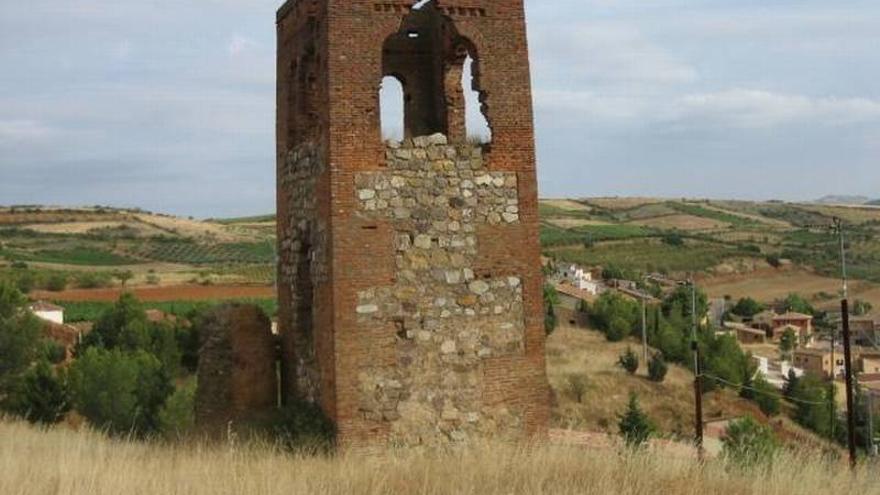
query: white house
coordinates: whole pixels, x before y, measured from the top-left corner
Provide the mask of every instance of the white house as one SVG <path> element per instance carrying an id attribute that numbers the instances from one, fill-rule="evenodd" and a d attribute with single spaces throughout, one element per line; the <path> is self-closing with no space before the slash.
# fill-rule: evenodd
<path id="1" fill-rule="evenodd" d="M 39 301 L 30 305 L 31 312 L 40 319 L 61 325 L 64 325 L 64 308 L 44 301 Z"/>

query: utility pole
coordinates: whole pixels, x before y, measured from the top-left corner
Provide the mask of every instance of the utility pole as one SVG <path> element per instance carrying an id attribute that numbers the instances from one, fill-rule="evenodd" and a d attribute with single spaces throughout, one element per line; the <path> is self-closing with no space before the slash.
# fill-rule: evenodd
<path id="1" fill-rule="evenodd" d="M 867 417 L 867 436 L 866 434 L 867 442 L 867 452 L 872 457 L 877 455 L 874 439 L 873 403 L 873 391 L 869 388 L 866 395 Z"/>
<path id="2" fill-rule="evenodd" d="M 648 363 L 648 348 L 646 330 L 646 296 L 643 292 L 641 299 L 641 326 L 643 349 L 643 357 L 646 367 Z"/>
<path id="3" fill-rule="evenodd" d="M 694 359 L 694 383 L 695 405 L 695 444 L 698 457 L 701 461 L 703 457 L 703 423 L 702 400 L 702 393 L 700 380 L 701 376 L 700 365 L 700 357 L 697 330 L 696 299 L 696 291 L 693 279 L 688 280 L 691 290 L 692 314 L 692 348 Z"/>
<path id="4" fill-rule="evenodd" d="M 845 381 L 847 412 L 847 425 L 848 429 L 847 436 L 851 468 L 856 468 L 857 460 L 855 438 L 855 418 L 853 388 L 853 375 L 851 355 L 851 342 L 849 315 L 848 288 L 846 264 L 845 239 L 842 220 L 836 217 L 834 223 L 839 236 L 843 290 L 841 304 L 842 328 L 844 349 Z"/>

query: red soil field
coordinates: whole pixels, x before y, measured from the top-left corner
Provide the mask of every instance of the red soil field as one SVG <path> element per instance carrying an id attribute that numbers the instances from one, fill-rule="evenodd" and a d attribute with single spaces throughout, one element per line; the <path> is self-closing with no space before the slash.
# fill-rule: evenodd
<path id="1" fill-rule="evenodd" d="M 190 301 L 228 299 L 247 299 L 270 298 L 275 297 L 275 289 L 271 286 L 252 286 L 218 285 L 207 286 L 195 285 L 179 285 L 177 286 L 142 287 L 125 288 L 125 291 L 134 293 L 142 301 L 153 302 L 186 300 Z M 31 291 L 30 298 L 37 300 L 56 300 L 78 302 L 97 302 L 116 301 L 123 292 L 123 288 L 104 288 L 102 289 L 76 289 L 57 292 L 43 291 Z"/>

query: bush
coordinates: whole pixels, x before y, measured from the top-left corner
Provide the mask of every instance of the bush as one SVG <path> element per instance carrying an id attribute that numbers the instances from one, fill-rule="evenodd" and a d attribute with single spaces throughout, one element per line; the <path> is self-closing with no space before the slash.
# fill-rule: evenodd
<path id="1" fill-rule="evenodd" d="M 73 364 L 69 373 L 74 406 L 93 426 L 117 435 L 133 434 L 142 437 L 159 431 L 159 412 L 173 389 L 170 380 L 161 363 L 155 356 L 142 351 L 127 353 L 118 350 L 108 350 L 97 348 L 89 348 Z"/>
<path id="2" fill-rule="evenodd" d="M 170 395 L 159 412 L 159 428 L 164 437 L 171 439 L 179 439 L 187 435 L 193 428 L 195 423 L 194 416 L 194 404 L 196 388 L 196 382 L 192 380 L 178 388 Z"/>
<path id="3" fill-rule="evenodd" d="M 654 433 L 656 429 L 645 413 L 641 409 L 638 402 L 638 398 L 635 393 L 631 393 L 627 407 L 625 411 L 620 417 L 618 425 L 620 434 L 628 447 L 635 448 L 642 446 Z"/>
<path id="4" fill-rule="evenodd" d="M 52 424 L 59 422 L 70 409 L 70 395 L 66 375 L 61 371 L 54 370 L 47 361 L 40 361 L 37 365 L 21 375 L 14 387 L 7 408 L 12 412 L 24 418 L 33 423 Z"/>
<path id="5" fill-rule="evenodd" d="M 622 341 L 631 331 L 631 327 L 625 319 L 618 317 L 613 319 L 605 333 L 607 340 L 614 342 Z"/>
<path id="6" fill-rule="evenodd" d="M 582 403 L 584 397 L 588 389 L 588 380 L 585 374 L 581 373 L 571 374 L 568 377 L 568 387 L 572 396 L 578 403 Z"/>
<path id="7" fill-rule="evenodd" d="M 10 283 L 0 281 L 0 401 L 9 392 L 9 388 L 12 382 L 17 379 L 18 375 L 26 371 L 38 356 L 40 349 L 42 323 L 27 310 L 27 299 Z"/>
<path id="8" fill-rule="evenodd" d="M 775 388 L 762 376 L 758 376 L 751 385 L 753 391 L 750 398 L 757 404 L 763 413 L 769 416 L 773 416 L 779 413 L 780 409 L 780 401 Z"/>
<path id="9" fill-rule="evenodd" d="M 75 281 L 77 287 L 84 289 L 92 289 L 110 286 L 110 277 L 104 273 L 86 272 L 76 276 Z"/>
<path id="10" fill-rule="evenodd" d="M 627 350 L 619 357 L 618 361 L 618 365 L 625 369 L 629 374 L 635 374 L 639 367 L 639 360 L 637 355 L 633 352 L 631 348 L 627 348 Z"/>
<path id="11" fill-rule="evenodd" d="M 668 366 L 664 358 L 662 353 L 654 353 L 648 364 L 648 375 L 650 380 L 656 382 L 663 382 L 668 371 Z"/>
<path id="12" fill-rule="evenodd" d="M 558 325 L 558 318 L 555 312 L 554 305 L 551 303 L 546 306 L 546 311 L 544 317 L 544 326 L 546 335 L 551 335 Z"/>
<path id="13" fill-rule="evenodd" d="M 746 297 L 738 300 L 738 301 L 731 310 L 732 313 L 744 317 L 750 318 L 764 310 L 764 306 L 752 298 Z"/>
<path id="14" fill-rule="evenodd" d="M 328 452 L 334 448 L 336 428 L 317 404 L 299 400 L 288 404 L 280 410 L 272 426 L 274 436 L 279 445 L 287 450 L 296 451 Z"/>
<path id="15" fill-rule="evenodd" d="M 47 290 L 55 292 L 59 292 L 65 290 L 68 284 L 67 275 L 57 273 L 50 276 L 46 282 L 46 286 Z"/>
<path id="16" fill-rule="evenodd" d="M 45 339 L 40 342 L 39 351 L 41 358 L 47 361 L 51 364 L 56 365 L 61 363 L 65 360 L 67 352 L 66 348 L 61 344 L 49 339 Z"/>
<path id="17" fill-rule="evenodd" d="M 768 464 L 772 462 L 779 448 L 772 429 L 767 426 L 759 424 L 752 417 L 748 416 L 734 421 L 729 424 L 725 435 L 722 439 L 723 447 L 723 455 L 725 459 L 737 466 L 749 468 Z"/>

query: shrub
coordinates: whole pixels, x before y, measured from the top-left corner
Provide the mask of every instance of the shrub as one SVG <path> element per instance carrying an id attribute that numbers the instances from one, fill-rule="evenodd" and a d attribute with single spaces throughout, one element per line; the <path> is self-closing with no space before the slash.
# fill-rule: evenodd
<path id="1" fill-rule="evenodd" d="M 54 370 L 47 361 L 40 361 L 39 363 L 20 376 L 9 399 L 7 408 L 12 412 L 24 418 L 33 423 L 54 424 L 61 420 L 70 409 L 70 397 L 66 375 L 61 371 Z"/>
<path id="2" fill-rule="evenodd" d="M 612 319 L 608 328 L 605 333 L 607 340 L 613 342 L 617 342 L 621 341 L 630 333 L 631 327 L 625 319 L 617 317 L 617 318 Z"/>
<path id="3" fill-rule="evenodd" d="M 749 389 L 744 388 L 741 394 L 744 397 L 753 400 L 766 415 L 771 416 L 778 414 L 780 410 L 780 402 L 776 389 L 760 375 L 749 384 Z"/>
<path id="4" fill-rule="evenodd" d="M 648 375 L 650 380 L 656 382 L 663 382 L 668 371 L 668 366 L 663 356 L 663 354 L 658 352 L 653 355 L 648 364 Z"/>
<path id="5" fill-rule="evenodd" d="M 627 407 L 624 413 L 620 416 L 618 425 L 620 434 L 628 447 L 635 448 L 642 446 L 654 433 L 656 429 L 645 413 L 641 409 L 638 402 L 638 398 L 635 393 L 631 393 Z"/>
<path id="6" fill-rule="evenodd" d="M 75 281 L 77 287 L 87 289 L 106 287 L 110 285 L 110 277 L 105 273 L 85 272 L 76 276 Z"/>
<path id="7" fill-rule="evenodd" d="M 46 286 L 47 290 L 55 292 L 59 292 L 65 290 L 68 284 L 67 275 L 57 273 L 50 276 L 46 282 Z"/>
<path id="8" fill-rule="evenodd" d="M 39 345 L 39 354 L 42 358 L 50 363 L 56 365 L 61 363 L 65 360 L 67 352 L 65 347 L 61 344 L 49 339 L 43 339 Z"/>
<path id="9" fill-rule="evenodd" d="M 631 348 L 627 348 L 627 350 L 619 357 L 618 361 L 618 365 L 625 369 L 629 374 L 635 374 L 638 369 L 639 365 L 639 360 L 637 355 L 633 352 Z"/>
<path id="10" fill-rule="evenodd" d="M 551 335 L 556 328 L 558 324 L 558 318 L 555 312 L 554 305 L 551 303 L 546 306 L 546 311 L 544 317 L 544 326 L 546 335 Z"/>
<path id="11" fill-rule="evenodd" d="M 152 274 L 146 276 L 146 283 L 149 285 L 157 285 L 159 284 L 161 280 L 159 276 Z"/>
<path id="12" fill-rule="evenodd" d="M 588 389 L 588 380 L 585 374 L 581 373 L 571 374 L 568 377 L 568 387 L 572 396 L 578 403 L 582 403 L 584 397 Z"/>
<path id="13" fill-rule="evenodd" d="M 768 426 L 759 424 L 750 415 L 729 424 L 725 435 L 722 439 L 724 458 L 737 466 L 750 468 L 757 466 L 771 464 L 779 448 L 772 429 Z"/>
<path id="14" fill-rule="evenodd" d="M 746 297 L 738 300 L 738 301 L 731 310 L 731 312 L 737 315 L 750 318 L 756 314 L 764 310 L 764 306 L 752 298 Z"/>
<path id="15" fill-rule="evenodd" d="M 317 404 L 298 400 L 288 404 L 280 410 L 272 426 L 274 436 L 279 445 L 287 450 L 298 451 L 327 452 L 333 449 L 335 440 L 335 426 L 326 416 Z"/>
<path id="16" fill-rule="evenodd" d="M 168 398 L 160 410 L 158 415 L 159 423 L 159 428 L 164 437 L 171 439 L 179 439 L 183 437 L 192 430 L 195 423 L 194 416 L 194 404 L 196 388 L 196 382 L 193 380 L 176 389 Z"/>
<path id="17" fill-rule="evenodd" d="M 97 348 L 90 348 L 72 364 L 70 378 L 74 407 L 81 414 L 96 428 L 106 429 L 111 434 L 122 435 L 130 433 L 140 437 L 159 431 L 159 411 L 172 391 L 172 385 L 159 359 L 145 352 L 125 353 L 119 350 L 108 350 Z"/>
<path id="18" fill-rule="evenodd" d="M 27 299 L 14 286 L 7 282 L 0 281 L 0 401 L 8 391 L 9 384 L 21 373 L 27 370 L 37 357 L 40 350 L 41 330 L 43 324 L 26 309 Z"/>

